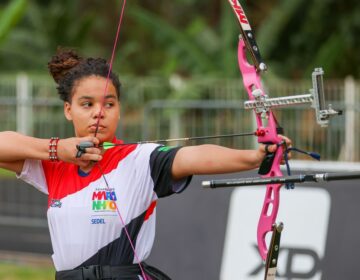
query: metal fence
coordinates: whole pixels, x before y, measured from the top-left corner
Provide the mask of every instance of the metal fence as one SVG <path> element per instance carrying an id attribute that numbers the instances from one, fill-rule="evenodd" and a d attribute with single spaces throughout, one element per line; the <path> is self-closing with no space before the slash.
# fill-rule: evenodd
<path id="1" fill-rule="evenodd" d="M 174 76 L 170 79 L 154 78 L 127 78 L 122 79 L 123 86 L 121 97 L 121 119 L 117 135 L 126 141 L 132 141 L 206 135 L 234 133 L 242 131 L 254 131 L 253 113 L 243 110 L 243 101 L 247 98 L 240 79 L 195 78 L 190 80 L 184 80 Z M 318 127 L 312 109 L 301 106 L 277 110 L 276 114 L 287 135 L 291 137 L 296 147 L 319 152 L 324 160 L 360 161 L 360 109 L 360 83 L 350 78 L 345 80 L 325 81 L 325 90 L 329 102 L 335 108 L 344 111 L 343 115 L 333 119 L 330 126 L 325 129 Z M 47 78 L 40 76 L 29 76 L 23 74 L 16 76 L 0 76 L 0 131 L 13 130 L 43 138 L 54 136 L 68 137 L 73 135 L 73 127 L 63 117 L 63 105 L 57 96 L 55 85 Z M 44 207 L 46 207 L 46 197 L 39 200 L 17 180 L 1 180 L 0 187 L 0 223 L 14 221 L 36 225 L 44 225 Z M 296 94 L 307 93 L 311 85 L 311 80 L 303 81 L 284 81 L 266 80 L 265 85 L 271 96 L 284 96 Z M 215 143 L 237 148 L 250 148 L 256 144 L 256 138 L 235 138 L 211 141 Z M 302 159 L 298 154 L 294 158 Z"/>
<path id="2" fill-rule="evenodd" d="M 185 80 L 175 77 L 170 79 L 152 78 L 124 78 L 121 100 L 122 105 L 121 118 L 118 130 L 118 136 L 128 141 L 132 141 L 204 135 L 234 133 L 241 131 L 254 131 L 253 113 L 243 110 L 243 102 L 246 98 L 241 79 L 230 80 L 203 78 Z M 312 108 L 302 106 L 280 109 L 276 112 L 279 123 L 284 127 L 286 135 L 290 136 L 296 145 L 305 149 L 318 151 L 326 160 L 360 161 L 360 139 L 358 131 L 360 130 L 360 87 L 358 82 L 349 77 L 347 80 L 325 81 L 325 91 L 329 102 L 334 108 L 344 111 L 343 115 L 333 118 L 330 127 L 323 129 L 317 126 Z M 0 131 L 9 130 L 15 130 L 30 135 L 46 138 L 53 136 L 68 137 L 73 136 L 73 129 L 70 123 L 66 121 L 63 115 L 63 106 L 56 93 L 55 85 L 47 78 L 41 76 L 31 77 L 22 74 L 17 76 L 0 76 Z M 264 82 L 271 96 L 286 96 L 296 94 L 307 93 L 311 85 L 311 79 L 304 81 L 279 81 L 269 80 Z M 247 148 L 254 145 L 254 139 L 235 139 L 219 140 L 213 142 L 239 148 L 243 147 Z"/>
<path id="3" fill-rule="evenodd" d="M 34 188 L 21 181 L 14 178 L 0 178 L 0 225 L 5 225 L 16 226 L 45 227 L 47 226 L 46 215 L 45 215 L 47 207 L 47 196 L 41 193 Z"/>

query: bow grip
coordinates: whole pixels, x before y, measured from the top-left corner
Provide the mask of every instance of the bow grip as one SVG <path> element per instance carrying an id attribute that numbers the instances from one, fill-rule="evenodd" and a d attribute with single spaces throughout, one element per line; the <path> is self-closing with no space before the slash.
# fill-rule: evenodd
<path id="1" fill-rule="evenodd" d="M 262 143 L 265 144 L 265 148 L 266 154 L 259 168 L 258 173 L 260 175 L 266 175 L 271 171 L 277 150 L 274 152 L 270 152 L 266 149 L 269 145 L 273 145 L 275 143 L 265 142 L 267 143 Z M 276 144 L 279 149 L 279 147 L 280 145 L 284 143 L 284 141 L 279 142 L 281 143 Z M 280 162 L 279 163 L 280 165 Z"/>
<path id="2" fill-rule="evenodd" d="M 259 168 L 258 173 L 260 175 L 264 175 L 268 174 L 271 170 L 275 157 L 275 152 L 268 152 L 268 150 Z M 266 143 L 266 145 L 271 145 L 268 143 Z"/>

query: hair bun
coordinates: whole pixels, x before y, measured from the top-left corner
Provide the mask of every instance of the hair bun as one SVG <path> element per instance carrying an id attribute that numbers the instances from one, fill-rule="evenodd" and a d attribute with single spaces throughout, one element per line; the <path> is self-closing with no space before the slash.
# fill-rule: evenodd
<path id="1" fill-rule="evenodd" d="M 57 50 L 57 54 L 52 57 L 52 58 L 48 63 L 48 68 L 50 73 L 55 81 L 55 82 L 59 84 L 59 82 L 70 70 L 78 65 L 83 59 L 73 50 L 69 49 L 64 49 L 60 48 Z"/>

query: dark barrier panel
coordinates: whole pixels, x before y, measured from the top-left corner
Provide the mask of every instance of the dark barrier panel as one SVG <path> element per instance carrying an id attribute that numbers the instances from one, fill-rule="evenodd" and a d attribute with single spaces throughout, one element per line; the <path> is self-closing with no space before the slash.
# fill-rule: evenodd
<path id="1" fill-rule="evenodd" d="M 27 223 L 31 218 L 33 222 L 34 221 L 38 221 L 38 223 L 41 219 L 46 226 L 46 217 L 45 215 L 47 207 L 47 196 L 37 190 L 33 187 L 22 181 L 14 178 L 2 178 L 0 181 L 0 224 L 9 219 L 6 218 L 11 218 L 13 222 L 18 219 L 17 224 L 18 226 L 22 222 Z"/>
<path id="2" fill-rule="evenodd" d="M 193 182 L 183 194 L 160 200 L 158 210 L 158 217 L 157 238 L 149 261 L 163 269 L 176 280 L 185 279 L 203 279 L 212 280 L 219 279 L 230 197 L 233 189 L 225 189 L 205 190 L 201 188 L 201 181 L 210 176 L 204 177 L 194 177 Z M 360 209 L 360 180 L 316 184 L 317 187 L 324 188 L 329 192 L 331 199 L 331 207 L 325 255 L 322 261 L 316 264 L 316 269 L 322 271 L 322 280 L 358 279 L 360 274 L 360 267 L 358 263 L 360 256 L 360 221 L 359 217 Z M 298 185 L 297 188 L 310 188 L 305 185 Z M 248 173 L 241 176 L 253 176 L 255 173 Z M 284 235 L 292 229 L 285 228 Z M 277 279 L 291 280 L 292 278 L 278 278 Z M 263 189 L 265 195 L 265 187 L 253 187 Z M 316 229 L 303 229 L 305 230 L 317 230 Z M 255 268 L 259 263 L 254 263 Z M 229 176 L 234 178 L 238 176 Z"/>

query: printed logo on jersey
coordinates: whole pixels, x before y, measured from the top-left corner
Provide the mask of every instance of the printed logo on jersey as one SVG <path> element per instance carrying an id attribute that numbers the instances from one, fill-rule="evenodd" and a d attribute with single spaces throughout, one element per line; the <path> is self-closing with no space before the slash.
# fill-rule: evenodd
<path id="1" fill-rule="evenodd" d="M 91 219 L 91 224 L 106 224 L 105 219 L 103 218 L 95 218 Z"/>
<path id="2" fill-rule="evenodd" d="M 116 194 L 114 190 L 114 189 L 103 188 L 99 188 L 94 191 L 92 195 L 92 210 L 96 212 L 115 212 L 116 210 L 116 200 L 117 202 Z"/>
<path id="3" fill-rule="evenodd" d="M 62 202 L 58 199 L 52 199 L 50 205 L 50 207 L 57 208 L 61 208 L 62 204 Z"/>

